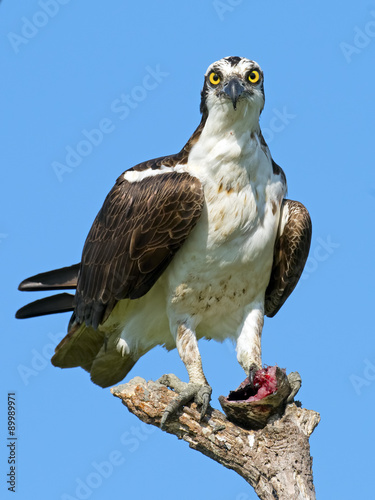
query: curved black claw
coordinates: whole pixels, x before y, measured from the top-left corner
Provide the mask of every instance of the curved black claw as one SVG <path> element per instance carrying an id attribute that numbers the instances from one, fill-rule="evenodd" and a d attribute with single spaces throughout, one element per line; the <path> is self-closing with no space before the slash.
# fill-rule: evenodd
<path id="1" fill-rule="evenodd" d="M 201 406 L 201 410 L 200 419 L 202 421 L 207 412 L 209 404 L 211 399 L 212 389 L 209 385 L 200 385 L 198 391 L 195 396 L 195 399 L 194 397 L 196 403 Z"/>
<path id="2" fill-rule="evenodd" d="M 291 372 L 287 377 L 291 388 L 291 392 L 286 401 L 287 404 L 293 402 L 295 396 L 298 392 L 301 386 L 302 382 L 301 375 L 297 372 Z"/>
<path id="3" fill-rule="evenodd" d="M 256 373 L 260 368 L 254 363 L 253 362 L 250 366 L 249 371 L 249 376 L 248 376 L 250 388 L 251 389 L 256 393 L 259 387 L 259 384 L 255 384 L 254 386 L 254 378 Z"/>
<path id="4" fill-rule="evenodd" d="M 163 414 L 160 425 L 161 429 L 165 429 L 165 424 L 169 417 L 175 413 L 181 407 L 193 399 L 197 404 L 201 406 L 201 411 L 200 420 L 203 419 L 207 411 L 211 398 L 212 388 L 208 385 L 189 382 L 188 384 L 181 381 L 174 375 L 164 375 L 157 381 L 175 390 L 179 395 L 168 404 Z"/>

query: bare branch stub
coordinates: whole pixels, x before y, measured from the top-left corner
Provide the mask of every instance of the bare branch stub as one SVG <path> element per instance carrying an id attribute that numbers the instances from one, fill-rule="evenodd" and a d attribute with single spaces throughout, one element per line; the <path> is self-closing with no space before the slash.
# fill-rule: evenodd
<path id="1" fill-rule="evenodd" d="M 190 447 L 197 450 L 221 464 L 241 475 L 255 490 L 261 500 L 294 500 L 315 499 L 309 441 L 309 437 L 320 421 L 318 412 L 300 408 L 293 404 L 287 405 L 284 415 L 267 424 L 264 428 L 256 431 L 244 429 L 227 420 L 223 413 L 210 407 L 207 416 L 200 422 L 200 413 L 194 403 L 190 403 L 166 422 L 165 430 L 188 442 Z M 165 408 L 176 395 L 163 384 L 136 377 L 126 384 L 115 387 L 110 391 L 116 396 L 120 398 L 125 406 L 143 422 L 159 426 Z"/>

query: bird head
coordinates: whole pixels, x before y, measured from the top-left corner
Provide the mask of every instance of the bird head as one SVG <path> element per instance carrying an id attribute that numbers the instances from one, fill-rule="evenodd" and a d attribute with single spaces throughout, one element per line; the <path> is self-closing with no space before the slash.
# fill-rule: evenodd
<path id="1" fill-rule="evenodd" d="M 249 108 L 259 117 L 264 105 L 265 100 L 263 82 L 263 73 L 259 65 L 254 61 L 240 57 L 235 56 L 231 57 L 226 57 L 213 63 L 209 66 L 205 75 L 204 85 L 201 94 L 201 104 L 200 109 L 203 114 L 209 114 L 214 107 L 232 113 L 241 110 L 245 113 Z"/>

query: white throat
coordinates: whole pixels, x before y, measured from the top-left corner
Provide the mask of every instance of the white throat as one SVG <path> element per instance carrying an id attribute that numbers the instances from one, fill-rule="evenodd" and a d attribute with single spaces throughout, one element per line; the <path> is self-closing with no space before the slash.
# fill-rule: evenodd
<path id="1" fill-rule="evenodd" d="M 259 136 L 259 111 L 245 101 L 239 102 L 236 110 L 233 109 L 232 103 L 216 100 L 215 104 L 211 107 L 205 124 L 197 143 L 193 146 L 188 158 L 189 172 L 196 175 L 203 183 L 205 178 L 220 181 L 221 176 L 228 177 L 233 181 L 244 176 L 242 182 L 247 183 L 255 176 L 259 168 L 269 170 L 271 162 L 270 156 L 266 154 L 260 143 Z"/>
<path id="2" fill-rule="evenodd" d="M 244 99 L 240 100 L 237 104 L 237 109 L 234 109 L 232 103 L 227 99 L 219 100 L 215 98 L 213 104 L 208 98 L 208 107 L 209 111 L 207 120 L 204 129 L 207 132 L 214 134 L 226 129 L 235 133 L 246 131 L 258 133 L 259 131 L 259 123 L 260 109 L 255 104 Z"/>

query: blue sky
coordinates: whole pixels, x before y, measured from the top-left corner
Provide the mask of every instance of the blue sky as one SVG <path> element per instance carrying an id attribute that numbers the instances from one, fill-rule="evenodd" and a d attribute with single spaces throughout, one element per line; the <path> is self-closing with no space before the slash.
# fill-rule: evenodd
<path id="1" fill-rule="evenodd" d="M 310 439 L 318 499 L 357 499 L 359 483 L 362 498 L 373 498 L 375 379 L 374 311 L 374 222 L 375 196 L 374 149 L 375 2 L 322 2 L 254 2 L 249 0 L 197 1 L 79 2 L 72 0 L 3 0 L 0 5 L 1 198 L 0 249 L 2 266 L 1 407 L 1 498 L 11 497 L 4 484 L 8 470 L 5 412 L 7 392 L 17 392 L 17 498 L 24 500 L 132 498 L 243 500 L 258 498 L 244 480 L 170 436 L 140 423 L 108 392 L 92 384 L 83 369 L 59 370 L 48 363 L 54 347 L 64 334 L 69 314 L 17 322 L 13 313 L 31 297 L 17 291 L 18 282 L 31 274 L 78 262 L 86 235 L 105 197 L 119 174 L 140 161 L 179 151 L 200 120 L 199 103 L 204 71 L 210 63 L 227 55 L 240 55 L 258 61 L 265 73 L 266 106 L 260 122 L 274 158 L 286 171 L 290 198 L 303 202 L 311 213 L 314 231 L 310 256 L 301 283 L 276 317 L 266 321 L 263 336 L 263 362 L 299 371 L 303 381 L 300 397 L 304 406 L 321 412 L 322 421 Z M 231 343 L 200 342 L 205 373 L 213 388 L 213 406 L 218 407 L 217 397 L 238 386 L 244 378 Z M 131 373 L 151 380 L 171 371 L 186 380 L 185 370 L 175 350 L 169 354 L 160 348 L 153 351 L 139 361 Z"/>

